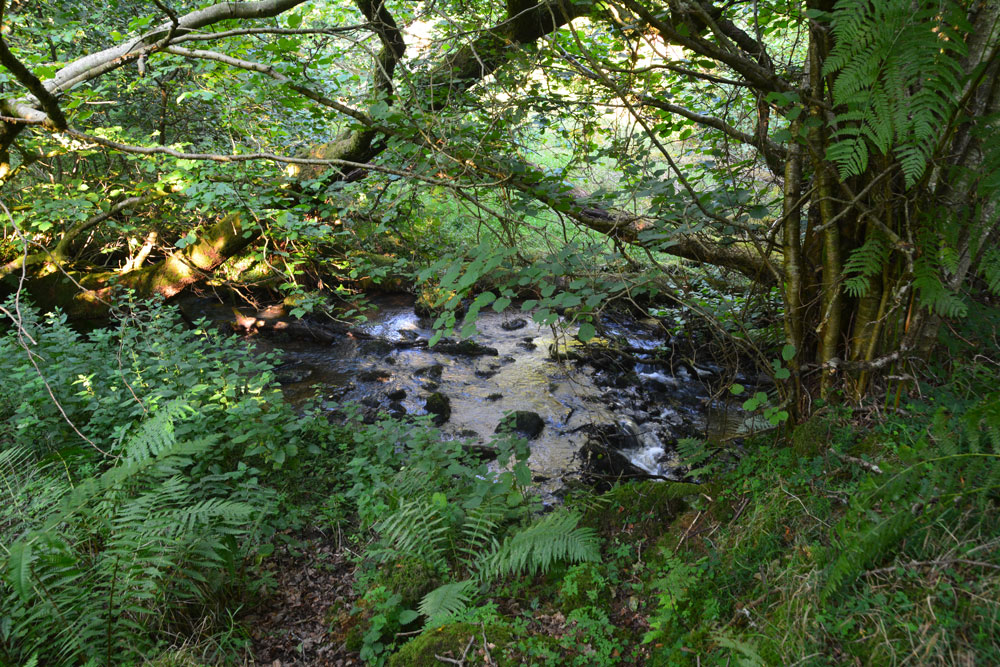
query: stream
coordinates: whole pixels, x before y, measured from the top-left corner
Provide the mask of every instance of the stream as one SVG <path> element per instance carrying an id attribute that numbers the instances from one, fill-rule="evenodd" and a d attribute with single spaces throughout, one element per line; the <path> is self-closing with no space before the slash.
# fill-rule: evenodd
<path id="1" fill-rule="evenodd" d="M 558 342 L 551 328 L 539 326 L 515 308 L 501 313 L 481 311 L 476 323 L 478 333 L 468 341 L 444 339 L 432 348 L 426 344 L 434 333 L 431 322 L 415 315 L 411 295 L 374 296 L 367 320 L 327 344 L 284 337 L 256 336 L 263 349 L 279 349 L 285 362 L 277 371 L 286 397 L 295 404 L 317 395 L 332 412 L 344 402 L 357 402 L 367 422 L 385 414 L 398 417 L 428 414 L 428 398 L 435 394 L 446 397 L 451 413 L 437 417 L 445 438 L 461 438 L 473 446 L 487 446 L 503 417 L 510 413 L 529 413 L 522 436 L 529 437 L 531 455 L 527 463 L 542 497 L 558 493 L 567 479 L 593 469 L 593 457 L 586 456 L 596 442 L 613 455 L 605 475 L 640 475 L 679 480 L 685 472 L 672 447 L 678 438 L 724 435 L 733 432 L 743 419 L 731 407 L 712 401 L 702 381 L 715 377 L 718 370 L 666 363 L 671 343 L 648 322 L 600 320 L 598 344 L 583 346 L 573 339 L 574 330 L 559 333 Z M 232 321 L 232 308 L 191 298 L 181 306 L 189 316 Z M 558 349 L 569 359 L 554 361 L 551 350 Z M 257 317 L 272 317 L 271 311 L 262 311 Z"/>

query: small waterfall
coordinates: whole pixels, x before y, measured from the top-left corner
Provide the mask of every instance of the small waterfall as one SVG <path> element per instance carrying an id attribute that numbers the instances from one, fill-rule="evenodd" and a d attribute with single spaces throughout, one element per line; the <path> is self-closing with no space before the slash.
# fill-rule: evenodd
<path id="1" fill-rule="evenodd" d="M 626 440 L 628 446 L 622 450 L 634 465 L 652 475 L 662 475 L 663 473 L 660 461 L 664 455 L 665 451 L 663 444 L 652 427 L 642 428 L 631 418 L 621 417 L 618 423 Z"/>

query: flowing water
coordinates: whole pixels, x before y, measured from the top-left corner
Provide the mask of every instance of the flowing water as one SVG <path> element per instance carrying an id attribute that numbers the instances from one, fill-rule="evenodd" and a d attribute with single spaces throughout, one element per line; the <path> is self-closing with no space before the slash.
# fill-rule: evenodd
<path id="1" fill-rule="evenodd" d="M 479 313 L 475 342 L 495 349 L 495 355 L 468 356 L 425 345 L 434 333 L 428 322 L 414 315 L 412 297 L 401 295 L 375 298 L 366 323 L 353 327 L 354 334 L 344 334 L 328 345 L 292 340 L 262 341 L 264 346 L 281 349 L 285 363 L 278 373 L 287 397 L 295 403 L 317 394 L 333 409 L 344 401 L 357 402 L 373 419 L 376 414 L 409 415 L 427 414 L 424 402 L 436 391 L 450 399 L 451 416 L 441 427 L 446 437 L 463 438 L 475 444 L 488 444 L 505 413 L 527 410 L 540 416 L 545 426 L 531 444 L 530 469 L 542 492 L 558 489 L 564 476 L 580 468 L 577 456 L 593 426 L 613 425 L 623 435 L 621 451 L 636 468 L 655 476 L 678 478 L 680 463 L 673 457 L 671 444 L 679 437 L 703 435 L 707 430 L 708 396 L 698 377 L 710 369 L 669 368 L 653 354 L 671 341 L 638 324 L 602 323 L 602 331 L 629 349 L 628 363 L 582 363 L 552 360 L 551 345 L 567 346 L 566 335 L 538 325 L 517 311 Z M 187 302 L 188 314 L 232 319 L 231 309 Z"/>

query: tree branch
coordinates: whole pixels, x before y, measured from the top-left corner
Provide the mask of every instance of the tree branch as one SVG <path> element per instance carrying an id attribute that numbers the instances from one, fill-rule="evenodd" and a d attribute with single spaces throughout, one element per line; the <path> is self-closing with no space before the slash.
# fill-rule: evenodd
<path id="1" fill-rule="evenodd" d="M 296 29 L 284 28 L 248 28 L 214 32 L 199 33 L 193 32 L 172 39 L 172 44 L 178 44 L 190 41 L 207 41 L 223 39 L 238 36 L 265 35 L 326 35 L 331 36 L 371 28 L 371 23 L 364 23 L 346 26 L 335 26 L 323 28 L 302 28 Z"/>
<path id="2" fill-rule="evenodd" d="M 768 162 L 780 163 L 786 158 L 786 152 L 780 145 L 768 140 L 761 141 L 758 136 L 742 131 L 719 118 L 695 112 L 681 106 L 673 104 L 648 96 L 644 96 L 639 99 L 643 104 L 685 117 L 697 123 L 720 131 L 728 136 L 748 145 L 755 147 L 762 152 Z"/>
<path id="3" fill-rule="evenodd" d="M 682 33 L 672 21 L 666 19 L 663 14 L 656 14 L 636 0 L 623 0 L 626 7 L 657 30 L 663 38 L 669 42 L 683 46 L 695 52 L 723 63 L 742 75 L 751 84 L 764 92 L 793 90 L 793 86 L 775 74 L 773 70 L 739 53 L 721 46 L 699 36 Z"/>
<path id="4" fill-rule="evenodd" d="M 285 85 L 296 92 L 322 105 L 338 111 L 368 126 L 375 124 L 372 118 L 360 111 L 331 99 L 307 87 L 296 83 L 288 77 L 269 66 L 264 64 L 237 58 L 209 50 L 197 50 L 174 46 L 168 46 L 162 51 L 187 58 L 209 60 L 217 62 L 233 67 L 264 74 Z"/>
<path id="5" fill-rule="evenodd" d="M 222 2 L 175 18 L 135 39 L 83 57 L 65 66 L 43 85 L 50 97 L 55 98 L 81 83 L 103 75 L 145 55 L 169 45 L 169 41 L 190 32 L 224 20 L 255 19 L 277 16 L 307 0 L 257 0 L 248 2 Z M 57 122 L 46 107 L 44 98 L 36 94 L 39 103 L 45 111 L 39 111 L 30 99 L 0 99 L 0 109 L 9 115 L 26 119 Z"/>
<path id="6" fill-rule="evenodd" d="M 10 71 L 15 77 L 38 101 L 47 114 L 49 122 L 57 129 L 62 129 L 66 127 L 67 121 L 54 96 L 48 91 L 40 80 L 22 63 L 16 57 L 11 51 L 0 33 L 0 64 Z"/>

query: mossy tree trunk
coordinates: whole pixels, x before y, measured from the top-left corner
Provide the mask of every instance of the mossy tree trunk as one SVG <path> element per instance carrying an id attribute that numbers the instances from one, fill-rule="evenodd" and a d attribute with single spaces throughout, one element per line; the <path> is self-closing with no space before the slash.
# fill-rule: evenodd
<path id="1" fill-rule="evenodd" d="M 204 279 L 228 259 L 238 254 L 256 241 L 261 233 L 257 228 L 244 226 L 240 214 L 229 214 L 197 235 L 197 242 L 172 253 L 160 261 L 129 272 L 105 271 L 83 272 L 65 270 L 51 261 L 42 265 L 34 279 L 28 283 L 30 295 L 45 308 L 60 307 L 70 318 L 79 319 L 103 318 L 107 316 L 111 308 L 125 291 L 132 291 L 140 298 L 160 297 L 171 298 L 189 286 Z"/>

